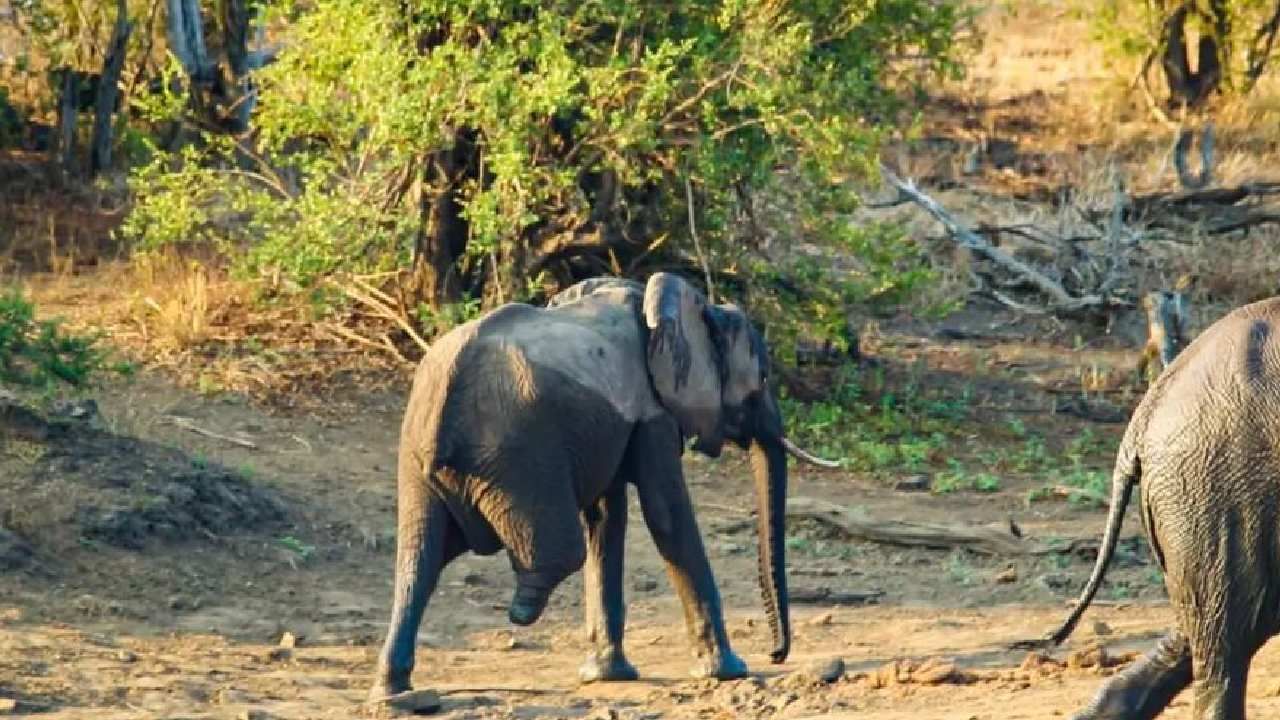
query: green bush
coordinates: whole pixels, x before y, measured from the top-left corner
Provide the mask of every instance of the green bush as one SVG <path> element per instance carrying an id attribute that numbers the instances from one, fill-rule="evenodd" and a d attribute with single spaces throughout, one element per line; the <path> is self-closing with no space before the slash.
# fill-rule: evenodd
<path id="1" fill-rule="evenodd" d="M 128 365 L 111 361 L 107 352 L 98 346 L 98 336 L 78 335 L 65 331 L 58 320 L 36 321 L 34 307 L 18 290 L 9 290 L 0 295 L 0 384 L 10 384 L 46 390 L 61 386 L 80 388 L 89 384 L 96 375 L 102 372 L 129 372 Z"/>
<path id="2" fill-rule="evenodd" d="M 536 299 L 580 277 L 602 274 L 642 275 L 655 269 L 680 270 L 700 279 L 704 262 L 714 273 L 717 289 L 795 320 L 826 308 L 809 329 L 822 329 L 846 301 L 902 296 L 929 279 L 923 257 L 907 238 L 886 228 L 856 229 L 848 217 L 857 202 L 848 182 L 872 174 L 883 129 L 903 124 L 895 90 L 927 75 L 959 74 L 957 35 L 970 25 L 962 0 L 638 2 L 623 0 L 531 2 L 512 0 L 317 0 L 277 7 L 275 21 L 288 38 L 279 60 L 261 73 L 254 142 L 212 135 L 173 153 L 151 148 L 151 162 L 132 174 L 136 201 L 123 232 L 141 246 L 193 243 L 222 248 L 243 274 L 283 276 L 305 286 L 337 273 L 411 269 L 410 308 L 424 302 L 433 312 L 417 314 L 434 325 L 505 300 Z M 807 296 L 794 303 L 769 274 L 797 274 Z M 788 260 L 802 244 L 816 247 L 808 266 Z M 835 270 L 826 259 L 846 253 L 856 262 Z M 157 102 L 158 118 L 182 105 Z"/>

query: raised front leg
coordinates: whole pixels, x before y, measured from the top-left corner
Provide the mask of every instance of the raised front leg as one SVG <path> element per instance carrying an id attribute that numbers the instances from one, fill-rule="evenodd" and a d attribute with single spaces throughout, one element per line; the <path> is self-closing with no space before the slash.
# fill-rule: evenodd
<path id="1" fill-rule="evenodd" d="M 1073 716 L 1072 720 L 1150 720 L 1159 715 L 1192 680 L 1192 663 L 1188 639 L 1176 628 L 1159 640 L 1152 650 L 1106 683 L 1086 709 Z"/>
<path id="2" fill-rule="evenodd" d="M 627 511 L 626 484 L 618 480 L 600 499 L 597 504 L 584 511 L 587 537 L 587 557 L 584 567 L 584 588 L 587 638 L 592 646 L 579 672 L 582 682 L 636 680 L 638 672 L 624 655 L 622 642 L 625 622 L 624 583 L 624 558 Z"/>
<path id="3" fill-rule="evenodd" d="M 375 680 L 369 696 L 375 700 L 411 689 L 410 678 L 414 665 L 417 632 L 426 606 L 444 567 L 466 549 L 464 538 L 441 500 L 428 498 L 418 493 L 402 493 L 400 500 L 394 599 L 387 636 L 379 656 Z"/>
<path id="4" fill-rule="evenodd" d="M 693 671 L 694 677 L 737 678 L 747 675 L 747 666 L 730 648 L 724 625 L 721 601 L 701 538 L 683 476 L 680 460 L 680 436 L 675 422 L 668 417 L 637 426 L 624 463 L 636 485 L 644 518 L 660 554 L 666 562 L 668 574 L 683 605 L 688 632 L 698 662 Z"/>

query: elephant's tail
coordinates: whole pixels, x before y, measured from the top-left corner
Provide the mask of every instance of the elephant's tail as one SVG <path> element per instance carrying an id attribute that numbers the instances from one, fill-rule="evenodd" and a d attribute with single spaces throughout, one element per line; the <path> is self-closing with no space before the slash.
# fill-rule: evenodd
<path id="1" fill-rule="evenodd" d="M 1124 444 L 1113 475 L 1111 500 L 1103 538 L 1092 573 L 1071 613 L 1056 631 L 1043 640 L 1016 643 L 1014 647 L 1025 649 L 1059 645 L 1070 635 L 1085 612 L 1099 589 L 1118 542 L 1125 512 L 1134 487 L 1141 479 L 1141 460 L 1128 442 Z"/>

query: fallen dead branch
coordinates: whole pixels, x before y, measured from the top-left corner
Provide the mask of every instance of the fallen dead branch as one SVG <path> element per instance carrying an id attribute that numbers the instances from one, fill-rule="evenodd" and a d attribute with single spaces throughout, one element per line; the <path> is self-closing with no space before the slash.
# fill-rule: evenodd
<path id="1" fill-rule="evenodd" d="M 219 440 L 250 449 L 258 449 L 256 443 L 243 438 L 223 434 L 200 427 L 192 420 L 181 416 L 169 415 L 164 419 L 171 424 L 203 436 Z"/>
<path id="2" fill-rule="evenodd" d="M 978 554 L 997 556 L 1030 556 L 1072 554 L 1096 551 L 1099 541 L 1095 538 L 1081 538 L 1058 543 L 1046 543 L 1014 535 L 1009 527 L 947 525 L 900 520 L 871 518 L 861 511 L 815 498 L 795 497 L 787 501 L 787 518 L 808 518 L 834 526 L 851 537 L 867 541 L 907 547 L 924 547 L 938 549 L 962 548 Z"/>
<path id="3" fill-rule="evenodd" d="M 827 588 L 818 588 L 814 589 L 791 589 L 788 594 L 788 600 L 794 604 L 822 604 L 826 605 L 845 604 L 872 604 L 885 595 L 884 590 L 854 591 L 840 591 Z"/>
<path id="4" fill-rule="evenodd" d="M 985 238 L 963 225 L 935 200 L 921 191 L 909 180 L 904 180 L 882 165 L 881 170 L 882 176 L 901 193 L 921 207 L 943 225 L 956 243 L 972 254 L 992 263 L 1019 282 L 1031 285 L 1049 300 L 1049 307 L 1041 309 L 1015 300 L 1002 290 L 989 286 L 992 294 L 1001 302 L 1020 311 L 1032 313 L 1045 312 L 1077 313 L 1084 310 L 1100 308 L 1112 303 L 1101 293 L 1072 294 L 1062 283 L 1028 263 L 1022 261 L 993 244 Z"/>

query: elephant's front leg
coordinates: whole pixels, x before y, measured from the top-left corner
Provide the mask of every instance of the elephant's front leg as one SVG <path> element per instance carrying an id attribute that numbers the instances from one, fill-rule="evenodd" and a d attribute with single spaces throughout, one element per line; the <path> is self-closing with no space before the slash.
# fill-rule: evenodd
<path id="1" fill-rule="evenodd" d="M 625 540 L 627 517 L 626 484 L 618 480 L 606 491 L 597 504 L 584 511 L 587 536 L 587 557 L 584 567 L 584 586 L 587 638 L 592 647 L 580 670 L 580 677 L 583 682 L 636 680 L 639 674 L 625 656 L 622 645 L 625 621 L 625 606 L 623 593 Z"/>
<path id="2" fill-rule="evenodd" d="M 730 648 L 724 624 L 721 600 L 701 538 L 684 478 L 680 461 L 680 434 L 673 420 L 665 418 L 637 426 L 624 463 L 634 475 L 644 518 L 660 554 L 666 562 L 669 576 L 683 605 L 687 627 L 698 663 L 693 670 L 693 676 L 726 679 L 745 677 L 748 667 Z"/>

